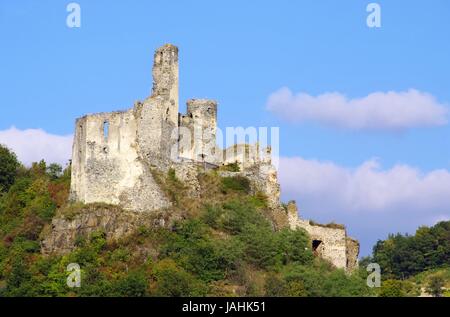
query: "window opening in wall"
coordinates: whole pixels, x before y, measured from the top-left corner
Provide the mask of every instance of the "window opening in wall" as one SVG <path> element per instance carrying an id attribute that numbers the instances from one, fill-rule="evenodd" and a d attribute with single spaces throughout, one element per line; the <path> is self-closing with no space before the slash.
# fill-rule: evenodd
<path id="1" fill-rule="evenodd" d="M 107 141 L 109 136 L 109 123 L 108 121 L 104 121 L 103 126 L 103 132 L 105 141 Z"/>
<path id="2" fill-rule="evenodd" d="M 322 246 L 322 241 L 320 240 L 313 240 L 312 243 L 312 250 L 315 256 L 316 254 L 316 256 L 320 255 Z"/>

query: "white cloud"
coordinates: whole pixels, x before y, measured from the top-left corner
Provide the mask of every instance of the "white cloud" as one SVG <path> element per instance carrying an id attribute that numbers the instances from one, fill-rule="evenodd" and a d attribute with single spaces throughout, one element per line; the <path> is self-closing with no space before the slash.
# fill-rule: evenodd
<path id="1" fill-rule="evenodd" d="M 279 180 L 281 184 L 283 200 L 296 199 L 301 213 L 304 217 L 324 222 L 336 221 L 347 225 L 351 233 L 362 241 L 363 254 L 367 254 L 377 239 L 385 238 L 388 233 L 405 232 L 412 232 L 422 225 L 434 225 L 437 221 L 450 219 L 450 171 L 443 169 L 434 170 L 426 173 L 407 165 L 397 165 L 388 169 L 383 169 L 377 160 L 369 160 L 354 168 L 343 167 L 331 162 L 325 162 L 295 157 L 293 158 L 280 158 Z"/>
<path id="2" fill-rule="evenodd" d="M 40 129 L 34 129 L 20 130 L 14 127 L 9 128 L 11 129 L 0 131 L 0 143 L 5 145 L 15 152 L 22 163 L 28 166 L 33 162 L 39 161 L 42 159 L 49 163 L 60 163 L 64 168 L 71 156 L 73 137 L 72 135 L 62 136 L 50 134 Z"/>
<path id="3" fill-rule="evenodd" d="M 287 88 L 282 88 L 269 96 L 267 103 L 267 109 L 284 119 L 294 123 L 313 121 L 322 124 L 342 128 L 356 130 L 401 130 L 415 127 L 438 126 L 448 124 L 448 107 L 440 103 L 430 94 L 411 89 L 405 92 L 376 92 L 362 98 L 349 99 L 340 93 L 326 93 L 315 97 L 305 93 L 294 94 Z"/>

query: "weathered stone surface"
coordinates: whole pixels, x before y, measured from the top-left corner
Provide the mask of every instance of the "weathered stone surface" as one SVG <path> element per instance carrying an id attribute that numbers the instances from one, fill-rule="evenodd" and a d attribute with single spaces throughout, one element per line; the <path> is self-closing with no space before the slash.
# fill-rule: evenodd
<path id="1" fill-rule="evenodd" d="M 88 205 L 80 210 L 75 216 L 67 217 L 61 215 L 56 217 L 52 221 L 50 233 L 46 236 L 42 242 L 41 249 L 43 254 L 65 254 L 75 249 L 77 238 L 88 238 L 94 232 L 101 231 L 105 233 L 108 242 L 116 241 L 133 233 L 140 227 L 154 228 L 159 227 L 169 227 L 179 216 L 175 214 L 167 213 L 154 214 L 144 213 L 139 213 L 123 210 L 120 207 L 108 206 L 99 207 L 94 205 Z"/>
<path id="2" fill-rule="evenodd" d="M 200 193 L 200 184 L 198 179 L 199 169 L 201 168 L 197 162 L 185 162 L 177 164 L 173 164 L 172 167 L 175 171 L 176 177 L 183 182 L 188 189 L 188 195 L 195 198 L 199 197 Z"/>
<path id="3" fill-rule="evenodd" d="M 307 220 L 299 219 L 298 210 L 295 202 L 291 201 L 287 208 L 290 227 L 293 229 L 302 228 L 309 233 L 311 240 L 311 246 L 315 255 L 319 256 L 328 261 L 338 268 L 342 268 L 349 272 L 353 271 L 358 266 L 359 244 L 357 241 L 347 236 L 346 228 L 337 224 L 327 225 L 313 224 Z"/>
<path id="4" fill-rule="evenodd" d="M 259 192 L 263 194 L 267 197 L 268 201 L 268 206 L 275 210 L 280 208 L 280 186 L 277 179 L 277 171 L 271 164 L 267 164 L 263 162 L 258 162 L 248 167 L 242 171 L 238 172 L 220 171 L 219 175 L 223 177 L 230 177 L 241 176 L 245 177 L 249 179 L 253 195 Z"/>
<path id="5" fill-rule="evenodd" d="M 180 115 L 180 119 L 179 123 L 180 127 L 180 136 L 182 140 L 180 142 L 179 155 L 180 157 L 202 162 L 207 162 L 213 164 L 219 164 L 221 161 L 217 154 L 216 140 L 217 120 L 217 102 L 213 100 L 203 99 L 192 99 L 187 102 L 187 115 Z"/>
<path id="6" fill-rule="evenodd" d="M 350 237 L 347 237 L 346 241 L 347 261 L 347 270 L 351 272 L 352 271 L 353 271 L 359 267 L 358 257 L 359 255 L 360 245 L 358 241 Z"/>

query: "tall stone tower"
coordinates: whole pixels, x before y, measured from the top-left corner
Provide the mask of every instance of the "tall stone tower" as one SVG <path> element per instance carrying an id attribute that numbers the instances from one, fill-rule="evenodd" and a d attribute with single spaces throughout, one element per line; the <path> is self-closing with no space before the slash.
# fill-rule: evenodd
<path id="1" fill-rule="evenodd" d="M 155 50 L 153 69 L 153 81 L 152 96 L 159 96 L 163 98 L 168 108 L 165 119 L 177 125 L 179 109 L 179 78 L 178 55 L 178 49 L 175 45 L 167 44 Z"/>
<path id="2" fill-rule="evenodd" d="M 137 114 L 138 124 L 138 130 L 139 150 L 141 155 L 146 158 L 148 162 L 158 162 L 158 167 L 165 169 L 169 167 L 176 146 L 178 129 L 179 97 L 179 79 L 178 56 L 178 49 L 175 45 L 167 44 L 155 50 L 153 68 L 153 84 L 151 96 L 142 103 L 135 104 L 135 110 Z"/>

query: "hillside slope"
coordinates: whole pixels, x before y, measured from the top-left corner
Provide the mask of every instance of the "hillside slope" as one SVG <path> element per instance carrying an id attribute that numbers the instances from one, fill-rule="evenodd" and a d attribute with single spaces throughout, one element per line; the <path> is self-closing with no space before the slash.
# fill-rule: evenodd
<path id="1" fill-rule="evenodd" d="M 214 170 L 200 175 L 201 197 L 194 199 L 185 194 L 187 189 L 170 170 L 167 175 L 156 174 L 158 181 L 172 200 L 173 207 L 151 216 L 128 214 L 117 207 L 100 204 L 93 205 L 67 204 L 70 176 L 70 170 L 61 171 L 53 165 L 49 167 L 42 161 L 28 169 L 20 167 L 11 186 L 0 195 L 0 296 L 262 296 L 363 296 L 373 294 L 367 286 L 364 271 L 348 275 L 313 255 L 309 245 L 309 238 L 304 230 L 276 229 L 275 222 L 267 206 L 267 198 L 260 194 L 250 195 L 248 180 L 242 177 L 220 177 Z M 67 278 L 71 272 L 66 269 L 73 262 L 81 267 L 81 288 L 67 287 Z"/>

